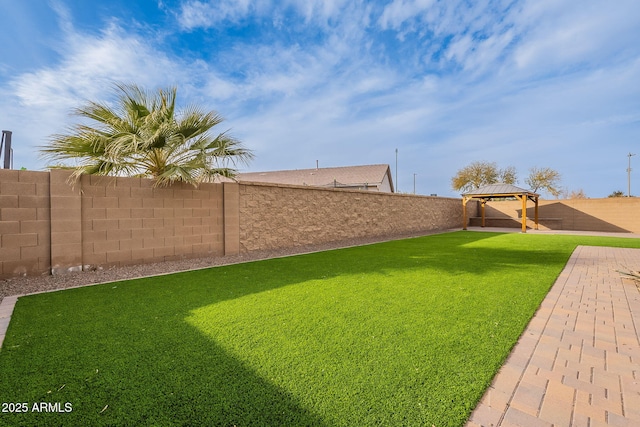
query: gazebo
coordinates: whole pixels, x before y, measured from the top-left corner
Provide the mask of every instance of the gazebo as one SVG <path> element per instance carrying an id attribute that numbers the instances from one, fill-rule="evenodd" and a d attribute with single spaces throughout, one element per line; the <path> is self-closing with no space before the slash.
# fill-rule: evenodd
<path id="1" fill-rule="evenodd" d="M 522 202 L 522 232 L 526 234 L 526 217 L 527 201 L 532 200 L 535 204 L 535 214 L 534 218 L 536 231 L 538 228 L 538 206 L 539 194 L 526 190 L 510 184 L 492 184 L 477 189 L 462 195 L 463 209 L 463 229 L 467 230 L 467 213 L 466 208 L 467 202 L 473 199 L 478 199 L 481 203 L 481 209 L 482 227 L 485 227 L 485 205 L 487 201 L 498 198 L 503 198 L 514 197 Z"/>

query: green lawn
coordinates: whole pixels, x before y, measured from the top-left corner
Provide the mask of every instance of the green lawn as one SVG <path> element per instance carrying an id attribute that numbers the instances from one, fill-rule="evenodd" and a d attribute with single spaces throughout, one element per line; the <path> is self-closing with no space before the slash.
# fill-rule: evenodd
<path id="1" fill-rule="evenodd" d="M 81 288 L 19 298 L 0 356 L 0 402 L 28 404 L 28 414 L 0 413 L 0 425 L 65 425 L 376 426 L 461 426 L 464 422 L 578 244 L 640 247 L 640 239 L 462 232 L 432 236 Z M 33 413 L 33 404 L 52 403 L 50 409 L 72 412 Z"/>

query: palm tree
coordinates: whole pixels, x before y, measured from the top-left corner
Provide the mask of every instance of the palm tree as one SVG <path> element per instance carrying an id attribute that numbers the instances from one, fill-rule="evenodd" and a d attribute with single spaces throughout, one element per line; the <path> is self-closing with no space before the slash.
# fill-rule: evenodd
<path id="1" fill-rule="evenodd" d="M 135 85 L 114 84 L 117 100 L 115 108 L 106 103 L 90 102 L 74 111 L 74 115 L 87 120 L 92 124 L 75 124 L 70 129 L 70 133 L 53 135 L 49 145 L 41 148 L 44 157 L 57 162 L 68 160 L 76 160 L 72 177 L 77 178 L 83 174 L 122 176 L 145 176 L 155 179 L 157 185 L 167 185 L 173 182 L 184 182 L 196 185 L 201 182 L 209 182 L 220 176 L 233 178 L 238 171 L 234 168 L 239 163 L 246 163 L 253 158 L 253 154 L 242 146 L 241 142 L 224 132 L 212 137 L 209 131 L 224 120 L 215 111 L 205 112 L 193 105 L 178 113 L 176 107 L 176 88 L 160 89 L 155 94 L 150 94 Z"/>

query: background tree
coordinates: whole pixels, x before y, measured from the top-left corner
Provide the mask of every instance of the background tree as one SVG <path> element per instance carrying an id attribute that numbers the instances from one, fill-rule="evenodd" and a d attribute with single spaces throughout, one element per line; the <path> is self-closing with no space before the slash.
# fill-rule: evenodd
<path id="1" fill-rule="evenodd" d="M 516 168 L 510 166 L 504 169 L 499 169 L 495 162 L 476 161 L 463 168 L 458 171 L 451 181 L 452 188 L 456 191 L 460 191 L 464 193 L 471 191 L 486 185 L 495 184 L 500 182 L 510 184 L 515 184 L 517 180 Z"/>
<path id="2" fill-rule="evenodd" d="M 81 123 L 71 126 L 69 134 L 52 135 L 49 145 L 41 148 L 43 156 L 55 162 L 70 160 L 75 161 L 73 177 L 77 178 L 82 174 L 91 174 L 121 176 L 145 176 L 155 179 L 157 185 L 167 185 L 175 181 L 195 184 L 213 180 L 216 176 L 233 177 L 238 171 L 234 168 L 239 162 L 245 163 L 254 157 L 239 141 L 223 132 L 213 136 L 210 131 L 224 120 L 214 111 L 206 112 L 195 106 L 190 106 L 181 111 L 176 108 L 177 88 L 160 89 L 152 95 L 135 85 L 115 84 L 114 89 L 116 100 L 114 108 L 106 103 L 90 102 L 74 110 L 74 114 L 90 124 Z"/>
<path id="3" fill-rule="evenodd" d="M 517 172 L 514 166 L 509 166 L 504 169 L 499 170 L 499 181 L 497 182 L 508 184 L 515 184 L 517 181 Z"/>
<path id="4" fill-rule="evenodd" d="M 606 197 L 611 198 L 620 197 L 624 197 L 624 192 L 622 191 L 615 191 Z"/>
<path id="5" fill-rule="evenodd" d="M 577 190 L 573 190 L 569 193 L 568 198 L 571 199 L 586 199 L 587 197 L 583 189 L 579 189 Z"/>
<path id="6" fill-rule="evenodd" d="M 562 199 L 586 199 L 588 198 L 586 194 L 583 189 L 571 190 L 567 188 L 563 188 L 560 192 L 560 193 L 558 197 Z"/>
<path id="7" fill-rule="evenodd" d="M 562 191 L 559 185 L 561 177 L 560 173 L 550 168 L 537 168 L 535 167 L 530 169 L 529 174 L 525 182 L 533 192 L 538 192 L 539 189 L 547 192 L 556 197 L 560 195 Z"/>

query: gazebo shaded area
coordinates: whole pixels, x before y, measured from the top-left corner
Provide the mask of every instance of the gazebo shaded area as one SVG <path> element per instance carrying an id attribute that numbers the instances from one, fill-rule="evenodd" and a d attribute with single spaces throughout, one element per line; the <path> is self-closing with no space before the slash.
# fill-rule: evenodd
<path id="1" fill-rule="evenodd" d="M 492 184 L 477 189 L 468 193 L 463 194 L 463 229 L 467 230 L 467 211 L 466 206 L 469 201 L 473 199 L 479 200 L 481 204 L 481 213 L 482 227 L 485 227 L 485 208 L 486 202 L 493 199 L 514 198 L 522 202 L 522 232 L 526 234 L 526 217 L 527 201 L 532 200 L 535 204 L 535 215 L 534 220 L 535 224 L 534 229 L 538 230 L 538 206 L 539 194 L 537 194 L 510 184 Z"/>

